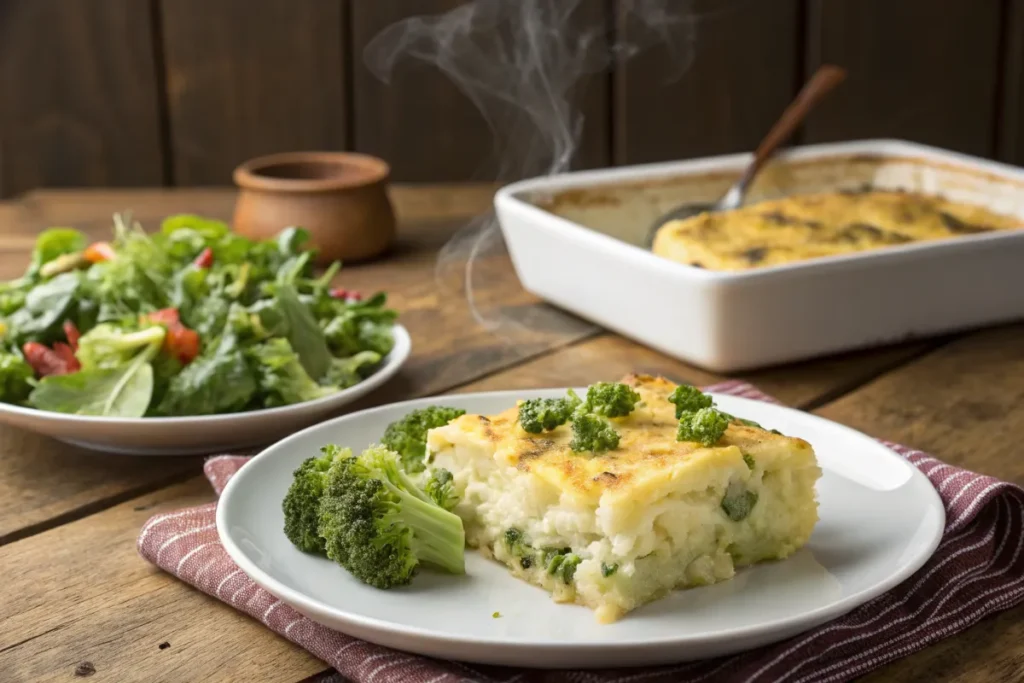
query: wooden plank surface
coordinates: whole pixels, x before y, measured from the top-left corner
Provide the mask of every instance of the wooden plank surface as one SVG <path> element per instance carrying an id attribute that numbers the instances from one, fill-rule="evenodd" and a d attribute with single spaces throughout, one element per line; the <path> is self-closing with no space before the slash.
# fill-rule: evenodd
<path id="1" fill-rule="evenodd" d="M 993 152 L 997 78 L 999 68 L 1000 0 L 809 0 L 807 24 L 807 73 L 825 61 L 847 67 L 850 78 L 818 108 L 806 127 L 806 142 L 877 137 L 895 137 L 932 144 L 974 154 L 988 155 Z"/>
<path id="2" fill-rule="evenodd" d="M 1024 434 L 1024 325 L 1013 325 L 980 332 L 952 342 L 914 363 L 882 376 L 860 390 L 839 399 L 818 411 L 822 415 L 880 437 L 919 448 L 955 465 L 972 469 L 1024 485 L 1024 460 L 1019 450 Z"/>
<path id="3" fill-rule="evenodd" d="M 1005 9 L 1006 13 L 1003 28 L 1003 48 L 1001 78 L 1001 97 L 997 155 L 1000 160 L 1019 165 L 1024 165 L 1024 0 L 1006 0 Z"/>
<path id="4" fill-rule="evenodd" d="M 728 378 L 699 369 L 663 355 L 644 346 L 610 333 L 605 333 L 594 338 L 557 350 L 517 367 L 499 372 L 460 388 L 458 392 L 573 386 L 585 386 L 596 381 L 614 381 L 631 371 L 664 376 L 674 381 L 706 386 Z M 740 376 L 788 405 L 805 408 L 815 406 L 838 394 L 847 392 L 866 382 L 927 352 L 931 345 L 924 343 L 914 343 L 877 350 L 865 351 L 748 373 Z"/>
<path id="5" fill-rule="evenodd" d="M 289 2 L 252 2 L 248 0 L 164 0 L 160 2 L 174 183 L 182 185 L 230 184 L 232 168 L 249 158 L 268 153 L 306 149 L 344 149 L 347 145 L 346 80 L 348 52 L 342 0 L 293 0 Z"/>
<path id="6" fill-rule="evenodd" d="M 132 0 L 1 0 L 0 5 L 0 196 L 8 196 L 40 185 L 63 186 L 112 185 L 161 185 L 164 179 L 156 70 L 149 3 Z"/>
<path id="7" fill-rule="evenodd" d="M 379 0 L 352 3 L 354 145 L 357 150 L 378 155 L 388 160 L 398 181 L 454 181 L 494 179 L 501 170 L 508 176 L 544 172 L 543 164 L 524 164 L 527 147 L 543 144 L 530 155 L 539 158 L 549 156 L 549 141 L 536 138 L 528 117 L 508 117 L 513 110 L 529 106 L 533 116 L 548 118 L 545 89 L 548 85 L 521 63 L 499 63 L 500 53 L 493 45 L 502 39 L 497 31 L 490 31 L 482 17 L 474 35 L 475 47 L 460 41 L 457 68 L 471 78 L 492 86 L 495 93 L 482 96 L 496 113 L 500 128 L 507 131 L 510 119 L 518 122 L 517 142 L 502 155 L 495 153 L 494 136 L 478 109 L 450 78 L 433 65 L 416 59 L 397 59 L 389 83 L 382 82 L 363 60 L 366 47 L 383 30 L 409 17 L 439 15 L 466 4 L 461 0 Z M 596 76 L 584 80 L 576 103 L 585 120 L 577 165 L 583 167 L 604 165 L 608 160 L 608 95 L 606 77 Z M 606 19 L 603 0 L 581 0 L 572 27 L 591 27 L 603 36 Z M 427 30 L 421 21 L 404 34 L 410 46 L 425 51 Z M 533 77 L 529 98 L 513 85 L 513 78 Z M 527 3 L 500 3 L 508 17 Z M 515 40 L 501 44 L 527 45 L 521 30 Z M 397 32 L 387 45 L 401 45 Z M 386 57 L 391 51 L 373 52 Z M 553 8 L 558 3 L 539 3 Z M 557 31 L 565 37 L 570 31 Z"/>
<path id="8" fill-rule="evenodd" d="M 47 437 L 8 426 L 0 426 L 0 546 L 107 507 L 201 472 L 202 459 L 197 457 L 171 457 L 145 458 L 98 453 L 59 442 Z"/>
<path id="9" fill-rule="evenodd" d="M 96 672 L 89 680 L 123 683 L 165 681 L 295 681 L 325 668 L 320 661 L 267 631 L 264 627 L 152 567 L 136 553 L 135 544 L 140 526 L 152 515 L 212 500 L 212 490 L 202 477 L 128 502 L 101 513 L 7 546 L 0 553 L 0 576 L 4 576 L 4 618 L 0 620 L 0 681 L 11 682 L 76 680 L 75 669 L 87 662 Z M 60 570 L 60 574 L 44 575 L 46 565 Z"/>
<path id="10" fill-rule="evenodd" d="M 643 3 L 620 0 L 618 18 L 619 40 L 642 51 L 622 63 L 615 72 L 614 121 L 614 155 L 616 163 L 638 163 L 753 150 L 796 92 L 800 44 L 798 0 L 677 3 L 667 3 L 669 19 L 649 15 L 643 20 L 623 8 L 646 7 Z"/>

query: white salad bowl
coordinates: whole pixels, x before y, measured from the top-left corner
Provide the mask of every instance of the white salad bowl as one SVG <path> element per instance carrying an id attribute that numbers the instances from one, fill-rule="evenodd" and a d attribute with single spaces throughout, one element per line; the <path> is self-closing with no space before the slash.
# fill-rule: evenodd
<path id="1" fill-rule="evenodd" d="M 182 455 L 214 453 L 265 444 L 313 424 L 335 413 L 342 407 L 369 393 L 394 376 L 411 354 L 411 340 L 408 332 L 402 325 L 393 326 L 394 347 L 374 373 L 356 385 L 316 400 L 279 407 L 230 414 L 157 418 L 117 418 L 59 413 L 0 403 L 0 422 L 29 430 L 89 449 L 129 455 Z"/>

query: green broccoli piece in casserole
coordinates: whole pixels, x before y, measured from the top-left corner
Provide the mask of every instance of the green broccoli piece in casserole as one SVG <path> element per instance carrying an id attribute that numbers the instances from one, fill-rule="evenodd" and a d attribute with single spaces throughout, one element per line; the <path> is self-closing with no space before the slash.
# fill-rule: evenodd
<path id="1" fill-rule="evenodd" d="M 432 501 L 446 510 L 452 511 L 459 501 L 459 498 L 454 489 L 453 478 L 451 472 L 443 468 L 436 468 L 432 472 L 424 487 L 424 490 Z"/>
<path id="2" fill-rule="evenodd" d="M 728 416 L 714 408 L 706 407 L 693 412 L 684 412 L 680 418 L 677 434 L 677 441 L 683 441 L 696 442 L 709 447 L 718 442 L 725 433 L 730 420 Z"/>
<path id="3" fill-rule="evenodd" d="M 571 548 L 563 548 L 561 549 L 547 549 L 544 554 L 544 561 L 547 573 L 552 576 L 556 576 L 562 579 L 564 583 L 571 584 L 577 567 L 583 559 L 571 552 Z"/>
<path id="4" fill-rule="evenodd" d="M 599 382 L 592 385 L 588 388 L 586 398 L 579 410 L 583 412 L 606 417 L 621 417 L 629 415 L 641 399 L 641 395 L 626 384 L 618 383 Z"/>
<path id="5" fill-rule="evenodd" d="M 691 412 L 696 412 L 703 408 L 709 408 L 713 406 L 713 400 L 694 386 L 683 384 L 677 386 L 673 393 L 668 397 L 668 401 L 672 403 L 676 406 L 675 415 L 676 419 L 680 419 L 684 413 Z"/>
<path id="6" fill-rule="evenodd" d="M 388 425 L 381 440 L 382 445 L 401 456 L 403 466 L 409 473 L 418 473 L 425 469 L 426 442 L 427 432 L 431 429 L 446 425 L 452 420 L 464 414 L 466 410 L 440 406 L 430 406 L 425 408 L 414 410 L 402 418 Z"/>
<path id="7" fill-rule="evenodd" d="M 551 399 L 533 399 L 520 402 L 518 418 L 521 427 L 528 433 L 536 434 L 546 430 L 550 431 L 567 422 L 581 402 L 580 398 L 570 389 L 567 397 Z"/>
<path id="8" fill-rule="evenodd" d="M 508 551 L 511 556 L 520 558 L 520 566 L 524 569 L 528 569 L 533 566 L 536 553 L 535 549 L 531 547 L 525 539 L 522 531 L 515 527 L 511 527 L 505 531 L 503 539 Z"/>
<path id="9" fill-rule="evenodd" d="M 572 451 L 577 453 L 584 452 L 600 453 L 617 448 L 621 437 L 608 420 L 601 416 L 588 413 L 582 413 L 578 410 L 574 415 L 572 425 L 572 437 L 569 446 Z"/>
<path id="10" fill-rule="evenodd" d="M 757 493 L 746 488 L 743 484 L 734 481 L 729 484 L 721 502 L 721 508 L 728 518 L 733 521 L 742 521 L 749 516 L 759 497 Z"/>
<path id="11" fill-rule="evenodd" d="M 319 533 L 324 539 L 327 555 L 363 582 L 382 589 L 408 584 L 422 565 L 430 565 L 454 574 L 465 574 L 464 556 L 465 534 L 462 519 L 438 505 L 403 471 L 400 455 L 381 447 L 372 447 L 357 457 L 339 457 L 330 465 L 320 506 Z"/>

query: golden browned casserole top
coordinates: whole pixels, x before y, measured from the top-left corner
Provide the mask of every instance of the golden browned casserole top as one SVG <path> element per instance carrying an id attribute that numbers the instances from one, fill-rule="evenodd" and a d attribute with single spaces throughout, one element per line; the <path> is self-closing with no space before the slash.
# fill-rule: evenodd
<path id="1" fill-rule="evenodd" d="M 498 457 L 508 464 L 542 477 L 558 488 L 584 498 L 597 498 L 606 492 L 644 500 L 645 491 L 683 475 L 684 471 L 713 466 L 731 458 L 742 464 L 741 453 L 756 455 L 767 450 L 792 452 L 798 455 L 812 451 L 806 441 L 769 432 L 763 429 L 736 423 L 730 424 L 723 438 L 714 447 L 703 447 L 696 443 L 676 441 L 675 406 L 667 400 L 677 385 L 664 378 L 632 374 L 622 380 L 641 394 L 642 402 L 630 416 L 609 419 L 622 438 L 619 447 L 606 453 L 582 455 L 570 450 L 571 428 L 567 424 L 542 434 L 528 434 L 517 425 L 518 408 L 514 407 L 495 416 L 467 415 L 454 419 L 449 425 L 493 444 Z"/>
<path id="2" fill-rule="evenodd" d="M 717 270 L 742 270 L 803 260 L 850 253 L 919 241 L 933 240 L 1024 227 L 1020 219 L 994 213 L 981 207 L 951 201 L 937 196 L 891 191 L 866 191 L 862 192 L 839 192 L 799 195 L 757 203 L 731 211 L 701 214 L 684 220 L 667 223 L 657 233 L 653 246 L 653 253 L 690 265 Z"/>

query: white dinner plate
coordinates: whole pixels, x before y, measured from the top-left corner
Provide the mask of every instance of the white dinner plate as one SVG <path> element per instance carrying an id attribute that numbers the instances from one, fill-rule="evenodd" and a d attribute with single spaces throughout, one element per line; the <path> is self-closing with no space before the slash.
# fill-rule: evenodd
<path id="1" fill-rule="evenodd" d="M 395 345 L 373 374 L 355 386 L 316 400 L 275 408 L 219 415 L 154 418 L 115 418 L 58 413 L 0 403 L 0 422 L 44 434 L 72 444 L 95 450 L 132 455 L 178 455 L 215 453 L 265 444 L 315 423 L 380 386 L 395 374 L 408 358 L 411 351 L 411 340 L 406 328 L 396 324 L 393 328 Z"/>
<path id="2" fill-rule="evenodd" d="M 383 592 L 361 583 L 332 561 L 299 552 L 284 536 L 281 503 L 296 467 L 326 443 L 339 443 L 359 450 L 378 440 L 387 424 L 415 408 L 431 404 L 448 405 L 490 415 L 512 406 L 517 398 L 564 396 L 564 389 L 455 395 L 395 404 L 340 417 L 295 434 L 263 451 L 235 475 L 221 496 L 216 518 L 220 538 L 233 560 L 262 587 L 313 620 L 365 640 L 406 651 L 445 658 L 491 664 L 553 668 L 656 665 L 723 655 L 778 641 L 842 615 L 906 579 L 930 557 L 941 538 L 945 517 L 940 499 L 928 480 L 898 454 L 859 432 L 800 411 L 727 395 L 714 396 L 721 409 L 811 442 L 824 473 L 819 482 L 820 518 L 809 545 L 788 559 L 739 570 L 733 581 L 677 592 L 627 614 L 619 623 L 599 625 L 588 608 L 554 603 L 546 592 L 513 578 L 504 567 L 468 550 L 465 577 L 422 571 L 409 586 Z"/>

